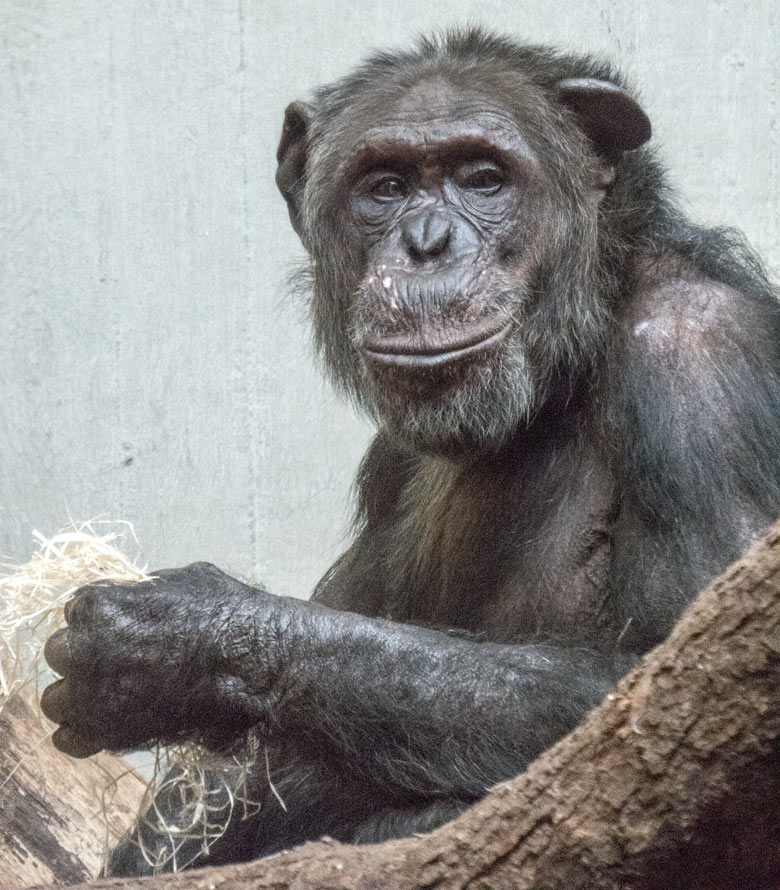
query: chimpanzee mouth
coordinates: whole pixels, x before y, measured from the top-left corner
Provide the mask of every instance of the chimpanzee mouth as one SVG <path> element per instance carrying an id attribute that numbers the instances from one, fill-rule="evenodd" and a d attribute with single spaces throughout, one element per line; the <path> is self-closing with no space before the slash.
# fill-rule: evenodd
<path id="1" fill-rule="evenodd" d="M 377 364 L 410 370 L 442 367 L 477 355 L 493 348 L 503 341 L 511 329 L 511 322 L 507 322 L 501 327 L 496 327 L 495 323 L 471 328 L 452 339 L 446 340 L 440 337 L 428 339 L 424 338 L 396 337 L 379 339 L 365 338 L 361 348 L 366 359 Z"/>

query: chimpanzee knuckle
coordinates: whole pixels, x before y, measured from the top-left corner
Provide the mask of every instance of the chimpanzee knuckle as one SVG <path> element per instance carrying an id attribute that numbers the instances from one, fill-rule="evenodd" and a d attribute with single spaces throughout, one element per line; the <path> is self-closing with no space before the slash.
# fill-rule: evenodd
<path id="1" fill-rule="evenodd" d="M 70 632 L 66 627 L 53 633 L 49 638 L 44 646 L 44 657 L 50 668 L 55 672 L 61 675 L 67 674 L 71 665 L 70 652 Z"/>
<path id="2" fill-rule="evenodd" d="M 205 561 L 200 561 L 189 564 L 182 570 L 185 574 L 201 587 L 205 586 L 211 588 L 217 585 L 221 587 L 225 585 L 230 579 L 228 575 L 212 563 Z"/>
<path id="3" fill-rule="evenodd" d="M 41 696 L 40 705 L 43 714 L 51 721 L 55 723 L 66 723 L 70 708 L 70 691 L 69 684 L 64 680 L 58 680 L 45 688 Z"/>
<path id="4" fill-rule="evenodd" d="M 93 587 L 90 585 L 78 589 L 66 604 L 64 610 L 64 616 L 67 623 L 70 624 L 74 621 L 78 620 L 84 613 L 90 609 L 93 598 Z"/>
<path id="5" fill-rule="evenodd" d="M 186 566 L 173 569 L 165 569 L 154 572 L 150 584 L 152 589 L 156 589 L 158 594 L 182 597 L 210 593 L 217 587 L 223 587 L 228 576 L 213 564 L 201 561 L 192 563 Z"/>
<path id="6" fill-rule="evenodd" d="M 111 584 L 89 585 L 78 590 L 66 607 L 65 616 L 69 625 L 74 626 L 95 624 L 105 620 L 104 613 L 109 606 L 114 591 L 117 587 Z"/>
<path id="7" fill-rule="evenodd" d="M 183 571 L 193 573 L 213 574 L 222 575 L 222 571 L 215 565 L 207 561 L 195 561 L 185 566 Z"/>
<path id="8" fill-rule="evenodd" d="M 87 585 L 78 589 L 66 605 L 64 611 L 65 619 L 69 624 L 83 620 L 90 620 L 93 613 L 111 592 L 121 586 L 108 582 Z"/>
<path id="9" fill-rule="evenodd" d="M 84 735 L 70 727 L 66 726 L 60 728 L 53 733 L 52 742 L 57 749 L 74 758 L 83 759 L 97 753 L 103 749 L 104 745 L 97 740 Z"/>

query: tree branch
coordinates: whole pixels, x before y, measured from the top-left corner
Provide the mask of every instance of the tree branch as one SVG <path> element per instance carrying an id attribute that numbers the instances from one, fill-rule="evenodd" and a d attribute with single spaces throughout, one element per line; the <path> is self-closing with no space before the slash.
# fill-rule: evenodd
<path id="1" fill-rule="evenodd" d="M 65 758 L 55 749 L 39 713 L 26 702 L 35 690 L 24 688 L 3 701 L 0 713 L 0 890 L 15 890 L 43 880 L 61 883 L 84 881 L 100 869 L 107 843 L 116 843 L 122 826 L 130 822 L 140 805 L 147 784 L 123 760 L 102 753 L 83 762 Z M 119 826 L 118 832 L 112 833 L 108 826 Z"/>
<path id="2" fill-rule="evenodd" d="M 526 890 L 657 890 L 767 890 L 780 887 L 780 694 L 780 522 L 691 604 L 667 640 L 643 660 L 577 729 L 536 760 L 523 775 L 501 785 L 456 820 L 429 835 L 373 846 L 351 847 L 324 840 L 254 863 L 152 878 L 107 880 L 80 887 L 132 890 L 262 890 L 463 890 Z"/>

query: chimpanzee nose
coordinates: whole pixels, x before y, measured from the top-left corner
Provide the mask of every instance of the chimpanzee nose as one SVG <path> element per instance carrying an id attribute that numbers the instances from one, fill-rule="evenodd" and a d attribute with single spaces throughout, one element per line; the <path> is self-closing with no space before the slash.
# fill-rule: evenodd
<path id="1" fill-rule="evenodd" d="M 412 258 L 416 260 L 424 260 L 441 254 L 448 246 L 451 236 L 451 223 L 447 217 L 436 211 L 423 211 L 407 218 L 402 225 L 402 231 L 404 242 Z"/>

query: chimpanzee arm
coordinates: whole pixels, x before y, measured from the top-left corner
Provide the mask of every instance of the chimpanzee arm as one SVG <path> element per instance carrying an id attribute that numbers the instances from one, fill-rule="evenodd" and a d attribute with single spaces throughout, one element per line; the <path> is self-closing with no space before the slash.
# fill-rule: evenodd
<path id="1" fill-rule="evenodd" d="M 164 740 L 197 737 L 219 748 L 253 725 L 270 742 L 291 739 L 324 756 L 333 756 L 365 773 L 366 779 L 420 793 L 479 795 L 488 785 L 516 773 L 534 756 L 578 722 L 628 667 L 631 659 L 545 645 L 509 645 L 465 639 L 442 632 L 344 612 L 255 590 L 208 565 L 196 564 L 142 585 L 85 588 L 68 611 L 69 628 L 53 636 L 47 645 L 47 659 L 65 678 L 47 689 L 41 702 L 48 716 L 62 725 L 53 738 L 65 752 L 83 756 L 103 747 L 125 748 L 157 738 Z"/>
<path id="2" fill-rule="evenodd" d="M 683 277 L 676 263 L 669 279 L 653 282 L 638 295 L 612 370 L 608 435 L 616 446 L 618 486 L 625 496 L 615 531 L 613 588 L 621 591 L 626 602 L 637 604 L 636 612 L 650 645 L 663 639 L 686 603 L 743 551 L 753 538 L 777 518 L 780 490 L 780 309 L 770 291 L 749 294 L 701 277 Z"/>
<path id="3" fill-rule="evenodd" d="M 632 656 L 598 654 L 584 650 L 537 644 L 510 645 L 478 641 L 423 628 L 335 611 L 316 605 L 298 609 L 286 634 L 296 670 L 278 713 L 278 733 L 306 739 L 311 749 L 336 751 L 369 780 L 419 793 L 480 796 L 489 785 L 516 774 L 535 756 L 578 723 L 589 709 L 596 705 L 635 660 Z"/>

